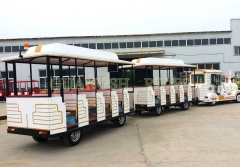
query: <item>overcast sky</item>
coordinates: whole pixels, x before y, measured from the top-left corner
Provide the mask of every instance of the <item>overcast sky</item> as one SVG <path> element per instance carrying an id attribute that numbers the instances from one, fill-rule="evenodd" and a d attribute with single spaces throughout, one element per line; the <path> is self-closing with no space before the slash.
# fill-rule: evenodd
<path id="1" fill-rule="evenodd" d="M 230 30 L 230 18 L 240 18 L 240 0 L 153 0 L 68 0 L 0 0 L 0 38 L 42 37 L 65 36 L 77 36 L 100 35 L 134 34 L 153 33 L 176 32 L 201 31 Z"/>

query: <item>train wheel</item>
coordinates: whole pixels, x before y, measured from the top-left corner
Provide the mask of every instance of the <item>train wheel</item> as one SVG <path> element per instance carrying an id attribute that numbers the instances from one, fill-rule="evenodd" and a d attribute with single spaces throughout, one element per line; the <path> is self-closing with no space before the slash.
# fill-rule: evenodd
<path id="1" fill-rule="evenodd" d="M 121 116 L 114 120 L 114 123 L 116 127 L 120 127 L 124 126 L 124 125 L 126 121 L 126 115 L 122 115 L 124 116 Z"/>
<path id="2" fill-rule="evenodd" d="M 185 104 L 184 102 L 181 106 L 181 109 L 184 110 L 188 110 L 189 106 L 189 103 L 187 101 Z"/>
<path id="3" fill-rule="evenodd" d="M 45 142 L 49 139 L 48 138 L 42 137 L 38 137 L 32 136 L 32 137 L 35 141 L 40 143 Z"/>
<path id="4" fill-rule="evenodd" d="M 160 116 L 162 112 L 162 107 L 155 107 L 157 108 L 153 108 L 153 112 L 155 116 Z"/>
<path id="5" fill-rule="evenodd" d="M 216 101 L 213 101 L 208 103 L 210 106 L 215 106 L 216 105 Z"/>
<path id="6" fill-rule="evenodd" d="M 236 98 L 236 102 L 239 103 L 240 103 L 240 93 L 238 94 L 237 94 Z"/>
<path id="7" fill-rule="evenodd" d="M 69 134 L 63 136 L 63 140 L 66 145 L 69 146 L 74 146 L 78 144 L 79 144 L 80 140 L 81 142 L 82 135 L 82 131 L 80 130 L 78 131 L 76 131 Z"/>

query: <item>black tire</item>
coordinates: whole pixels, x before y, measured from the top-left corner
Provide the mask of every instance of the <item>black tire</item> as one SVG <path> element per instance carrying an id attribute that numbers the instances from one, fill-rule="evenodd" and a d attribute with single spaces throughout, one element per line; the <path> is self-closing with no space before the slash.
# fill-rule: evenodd
<path id="1" fill-rule="evenodd" d="M 157 108 L 153 108 L 152 110 L 155 116 L 160 116 L 162 113 L 162 107 L 155 107 Z"/>
<path id="2" fill-rule="evenodd" d="M 124 125 L 126 121 L 126 115 L 122 115 L 124 116 L 121 116 L 114 120 L 114 123 L 116 127 L 120 127 L 124 126 Z"/>
<path id="3" fill-rule="evenodd" d="M 239 92 L 236 96 L 236 100 L 234 100 L 238 103 L 240 103 L 240 94 Z"/>
<path id="4" fill-rule="evenodd" d="M 169 106 L 165 106 L 162 108 L 166 109 L 169 109 Z"/>
<path id="5" fill-rule="evenodd" d="M 82 131 L 80 130 L 73 132 L 69 134 L 63 136 L 63 140 L 65 144 L 65 145 L 70 146 L 74 146 L 78 144 L 79 144 L 80 140 L 81 142 L 82 135 Z"/>
<path id="6" fill-rule="evenodd" d="M 48 138 L 42 137 L 38 137 L 32 136 L 32 137 L 35 141 L 40 143 L 45 142 L 49 139 Z"/>
<path id="7" fill-rule="evenodd" d="M 187 102 L 184 103 L 180 105 L 182 106 L 180 106 L 182 110 L 188 110 L 189 108 L 189 103 Z"/>

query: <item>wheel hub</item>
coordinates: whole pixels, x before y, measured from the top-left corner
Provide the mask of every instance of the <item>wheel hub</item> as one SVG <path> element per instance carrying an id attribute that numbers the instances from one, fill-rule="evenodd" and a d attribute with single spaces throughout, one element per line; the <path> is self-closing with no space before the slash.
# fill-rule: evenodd
<path id="1" fill-rule="evenodd" d="M 125 117 L 123 116 L 121 117 L 119 117 L 119 124 L 123 124 L 125 121 Z"/>
<path id="2" fill-rule="evenodd" d="M 161 112 L 161 108 L 160 107 L 156 109 L 156 111 L 159 115 Z"/>
<path id="3" fill-rule="evenodd" d="M 240 102 L 240 95 L 237 95 L 237 101 Z"/>
<path id="4" fill-rule="evenodd" d="M 80 139 L 81 133 L 80 131 L 76 131 L 78 132 L 73 132 L 70 136 L 72 141 L 75 142 L 76 142 Z"/>

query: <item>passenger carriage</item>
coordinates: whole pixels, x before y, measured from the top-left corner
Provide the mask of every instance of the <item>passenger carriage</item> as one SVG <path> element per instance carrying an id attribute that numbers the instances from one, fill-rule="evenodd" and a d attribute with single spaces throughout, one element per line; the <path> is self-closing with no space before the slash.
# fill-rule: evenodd
<path id="1" fill-rule="evenodd" d="M 31 135 L 36 142 L 45 142 L 48 138 L 57 137 L 63 138 L 66 145 L 74 146 L 80 142 L 82 135 L 82 129 L 94 125 L 108 121 L 114 122 L 116 126 L 120 127 L 124 125 L 126 120 L 126 115 L 130 113 L 129 100 L 129 96 L 128 91 L 121 88 L 116 88 L 112 89 L 109 78 L 105 80 L 107 86 L 101 86 L 98 80 L 101 75 L 110 76 L 108 75 L 117 71 L 119 65 L 132 65 L 135 63 L 119 60 L 117 55 L 114 53 L 90 49 L 66 45 L 64 44 L 52 43 L 54 44 L 41 45 L 34 47 L 30 47 L 24 55 L 20 54 L 16 56 L 2 58 L 1 61 L 5 62 L 6 75 L 10 64 L 13 68 L 13 94 L 7 94 L 6 104 L 8 133 L 27 135 Z M 18 92 L 17 85 L 17 79 L 16 72 L 18 64 L 24 64 L 29 69 L 30 79 L 32 81 L 32 66 L 37 65 L 45 66 L 47 70 L 47 90 L 44 91 L 34 92 L 33 84 L 30 84 L 31 88 L 27 96 L 23 96 Z M 84 70 L 91 68 L 91 74 L 94 75 L 94 82 L 95 86 L 87 90 L 85 83 L 85 72 L 81 78 L 77 74 L 78 67 Z M 64 81 L 62 71 L 65 66 L 69 69 L 74 69 L 75 75 L 72 82 L 70 88 L 65 88 L 66 83 L 71 81 Z M 52 84 L 53 76 L 52 72 L 53 68 L 59 68 L 59 79 L 57 83 L 58 89 L 54 89 Z M 5 81 L 8 83 L 8 74 Z M 8 93 L 9 92 L 8 87 L 6 87 Z"/>
<path id="2" fill-rule="evenodd" d="M 133 91 L 134 93 L 133 97 L 134 101 L 134 107 L 137 112 L 140 113 L 145 110 L 152 112 L 158 116 L 162 114 L 162 108 L 168 109 L 171 106 L 177 106 L 186 111 L 189 107 L 189 103 L 195 102 L 195 90 L 187 79 L 190 73 L 184 72 L 184 68 L 195 68 L 195 66 L 186 64 L 181 60 L 175 59 L 155 58 L 144 58 L 136 59 L 132 61 L 135 65 L 133 67 L 129 66 L 122 66 L 122 73 L 126 75 L 126 71 L 132 71 L 132 79 L 134 83 L 129 89 Z M 179 76 L 172 76 L 177 74 Z"/>

